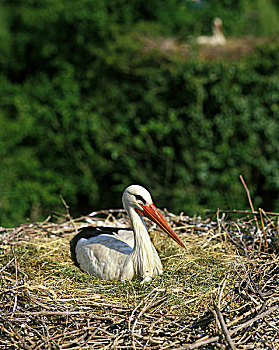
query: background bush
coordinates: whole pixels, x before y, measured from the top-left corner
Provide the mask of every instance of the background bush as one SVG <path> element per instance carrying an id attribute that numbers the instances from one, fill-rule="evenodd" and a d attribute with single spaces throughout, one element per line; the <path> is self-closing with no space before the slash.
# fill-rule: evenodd
<path id="1" fill-rule="evenodd" d="M 210 0 L 200 9 L 189 2 L 167 1 L 162 4 L 158 2 L 86 0 L 57 1 L 57 0 L 2 1 L 0 35 L 1 44 L 0 61 L 1 74 L 0 95 L 0 222 L 1 226 L 18 224 L 27 217 L 36 220 L 62 208 L 60 193 L 70 206 L 72 215 L 85 214 L 93 210 L 121 206 L 121 192 L 130 183 L 139 183 L 150 189 L 158 206 L 191 214 L 206 208 L 247 208 L 247 200 L 238 176 L 243 175 L 253 195 L 254 204 L 270 210 L 279 210 L 279 137 L 279 76 L 278 72 L 279 42 L 275 40 L 262 46 L 253 54 L 238 61 L 220 61 L 211 62 L 167 56 L 160 52 L 145 52 L 138 37 L 139 33 L 154 35 L 177 35 L 185 37 L 209 27 L 215 14 L 222 16 L 227 30 L 235 34 L 233 23 L 249 23 L 247 19 L 251 8 L 261 2 L 224 1 L 222 6 Z M 255 26 L 259 34 L 266 34 L 263 26 Z M 269 1 L 268 6 L 276 10 L 276 3 Z M 247 26 L 238 27 L 244 35 Z"/>

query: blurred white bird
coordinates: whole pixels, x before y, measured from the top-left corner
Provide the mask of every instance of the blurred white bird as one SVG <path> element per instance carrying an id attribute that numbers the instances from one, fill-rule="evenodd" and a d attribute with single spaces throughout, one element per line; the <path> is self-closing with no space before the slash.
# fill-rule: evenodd
<path id="1" fill-rule="evenodd" d="M 213 36 L 200 36 L 196 38 L 196 42 L 199 44 L 206 44 L 214 46 L 221 45 L 225 45 L 226 41 L 226 39 L 223 33 L 223 31 L 222 20 L 219 18 L 215 18 L 213 22 Z"/>

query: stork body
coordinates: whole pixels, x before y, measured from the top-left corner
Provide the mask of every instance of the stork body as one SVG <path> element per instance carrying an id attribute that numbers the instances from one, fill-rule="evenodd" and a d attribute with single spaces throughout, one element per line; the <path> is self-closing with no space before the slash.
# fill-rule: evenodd
<path id="1" fill-rule="evenodd" d="M 148 282 L 154 277 L 163 273 L 162 265 L 157 252 L 150 239 L 143 217 L 145 215 L 155 222 L 170 236 L 183 247 L 185 247 L 183 243 L 173 230 L 169 226 L 152 202 L 151 196 L 147 190 L 140 186 L 136 185 L 132 185 L 125 190 L 122 197 L 123 205 L 130 218 L 133 230 L 102 227 L 95 228 L 91 227 L 85 228 L 74 237 L 71 242 L 71 249 L 72 257 L 76 265 L 90 274 L 101 279 L 112 280 L 130 280 L 135 278 L 142 279 L 143 282 Z"/>
<path id="2" fill-rule="evenodd" d="M 197 43 L 202 45 L 205 44 L 214 46 L 221 45 L 225 45 L 226 41 L 226 39 L 223 33 L 223 31 L 222 20 L 219 18 L 215 18 L 213 22 L 213 35 L 211 36 L 201 36 L 197 37 L 196 41 Z"/>

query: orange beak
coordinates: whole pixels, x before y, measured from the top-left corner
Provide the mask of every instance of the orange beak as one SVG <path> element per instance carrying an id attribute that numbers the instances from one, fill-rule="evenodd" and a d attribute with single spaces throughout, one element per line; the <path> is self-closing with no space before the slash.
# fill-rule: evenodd
<path id="1" fill-rule="evenodd" d="M 139 211 L 141 210 L 136 210 L 139 214 L 143 214 L 158 225 L 161 229 L 165 232 L 175 241 L 181 246 L 184 248 L 186 248 L 183 242 L 178 236 L 171 228 L 165 219 L 160 213 L 153 203 L 152 202 L 149 206 L 141 205 L 143 209 L 143 212 Z"/>

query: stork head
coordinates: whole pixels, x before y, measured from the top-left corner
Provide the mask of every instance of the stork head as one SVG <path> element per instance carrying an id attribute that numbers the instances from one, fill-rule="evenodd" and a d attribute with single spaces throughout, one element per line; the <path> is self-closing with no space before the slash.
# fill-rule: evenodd
<path id="1" fill-rule="evenodd" d="M 124 207 L 127 211 L 128 207 L 131 207 L 136 210 L 142 211 L 142 205 L 149 205 L 152 203 L 152 199 L 150 194 L 144 187 L 137 185 L 132 185 L 128 187 L 127 187 L 124 192 L 122 198 L 123 203 Z"/>
<path id="2" fill-rule="evenodd" d="M 124 192 L 122 198 L 124 208 L 128 213 L 129 209 L 133 209 L 140 215 L 147 217 L 154 222 L 175 241 L 184 248 L 186 248 L 182 240 L 178 236 L 171 228 L 165 219 L 160 213 L 153 203 L 150 193 L 146 189 L 141 186 L 137 185 L 132 185 L 127 187 Z"/>
<path id="3" fill-rule="evenodd" d="M 214 17 L 213 23 L 213 27 L 214 25 L 215 29 L 217 29 L 221 31 L 222 31 L 223 27 L 223 24 L 221 19 L 217 17 L 215 19 Z"/>

